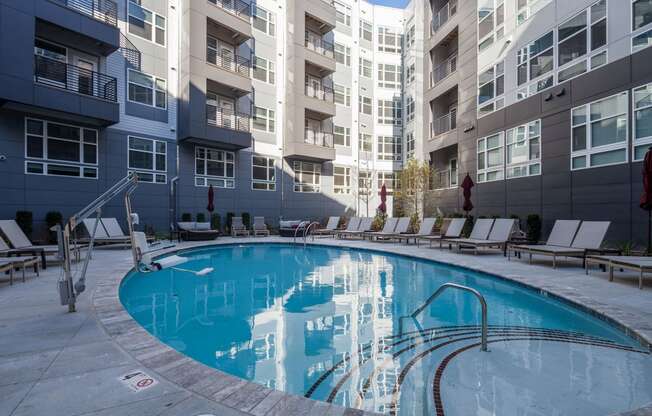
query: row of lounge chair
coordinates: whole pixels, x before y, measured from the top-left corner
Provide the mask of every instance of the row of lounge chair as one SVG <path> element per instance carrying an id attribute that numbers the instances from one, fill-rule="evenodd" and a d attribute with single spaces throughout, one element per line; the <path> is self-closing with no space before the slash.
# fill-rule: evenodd
<path id="1" fill-rule="evenodd" d="M 269 236 L 270 232 L 265 222 L 264 217 L 260 216 L 255 216 L 253 219 L 253 223 L 250 231 L 246 226 L 243 221 L 242 217 L 233 217 L 231 224 L 231 233 L 232 237 L 243 236 L 248 236 L 253 235 L 254 237 L 259 236 Z"/>

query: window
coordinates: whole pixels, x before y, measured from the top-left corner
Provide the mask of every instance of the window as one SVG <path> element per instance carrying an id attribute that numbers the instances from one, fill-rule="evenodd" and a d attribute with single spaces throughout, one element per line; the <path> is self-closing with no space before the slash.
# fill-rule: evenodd
<path id="1" fill-rule="evenodd" d="M 391 53 L 401 53 L 401 35 L 397 29 L 390 28 L 384 27 L 378 27 L 378 51 L 382 52 Z"/>
<path id="2" fill-rule="evenodd" d="M 633 160 L 637 161 L 644 159 L 645 154 L 652 144 L 652 83 L 633 89 L 633 108 L 634 112 L 633 123 L 634 144 L 633 153 L 634 151 Z"/>
<path id="3" fill-rule="evenodd" d="M 589 8 L 558 26 L 558 82 L 561 83 L 586 72 L 590 69 L 606 64 L 606 51 L 601 49 L 607 44 L 607 19 L 606 0 L 600 0 Z M 593 56 L 600 55 L 605 57 L 603 59 L 588 61 L 587 56 L 598 50 Z M 589 68 L 590 63 L 594 64 Z"/>
<path id="4" fill-rule="evenodd" d="M 478 113 L 480 117 L 502 108 L 504 105 L 504 62 L 500 62 L 480 74 L 478 78 Z"/>
<path id="5" fill-rule="evenodd" d="M 554 84 L 554 78 L 552 72 L 554 69 L 554 32 L 551 31 L 528 45 L 517 52 L 517 84 L 520 86 L 529 82 L 532 82 L 529 88 L 519 91 L 519 97 L 523 98 L 553 86 Z"/>
<path id="6" fill-rule="evenodd" d="M 378 124 L 402 125 L 402 113 L 401 104 L 400 100 L 378 100 Z"/>
<path id="7" fill-rule="evenodd" d="M 334 134 L 334 144 L 342 146 L 350 147 L 350 127 L 344 127 L 335 125 L 333 130 Z"/>
<path id="8" fill-rule="evenodd" d="M 415 114 L 415 101 L 413 97 L 412 96 L 408 96 L 406 100 L 406 122 L 408 123 L 414 120 Z"/>
<path id="9" fill-rule="evenodd" d="M 652 2 L 649 0 L 632 0 L 632 31 L 633 35 L 632 42 L 632 51 L 633 53 L 652 45 L 652 29 L 650 25 L 652 22 Z"/>
<path id="10" fill-rule="evenodd" d="M 504 152 L 503 148 L 504 134 L 501 132 L 488 137 L 479 139 L 477 149 L 478 156 L 477 159 L 477 182 L 486 182 L 500 180 L 504 178 Z"/>
<path id="11" fill-rule="evenodd" d="M 406 82 L 407 84 L 411 84 L 415 79 L 415 63 L 411 63 L 408 67 L 406 73 Z"/>
<path id="12" fill-rule="evenodd" d="M 165 47 L 166 29 L 166 19 L 165 17 L 150 11 L 141 6 L 139 0 L 129 0 L 128 9 L 128 29 L 129 33 L 148 40 Z"/>
<path id="13" fill-rule="evenodd" d="M 373 191 L 373 179 L 370 171 L 362 171 L 362 170 L 358 172 L 358 195 L 370 195 Z"/>
<path id="14" fill-rule="evenodd" d="M 571 154 L 571 170 L 575 170 L 627 162 L 628 130 L 628 91 L 576 108 L 572 109 Z"/>
<path id="15" fill-rule="evenodd" d="M 391 136 L 378 136 L 377 150 L 378 152 L 378 160 L 397 161 L 402 160 L 402 141 L 401 137 Z"/>
<path id="16" fill-rule="evenodd" d="M 552 1 L 550 0 L 517 0 L 517 26 L 523 23 L 535 14 L 544 7 Z"/>
<path id="17" fill-rule="evenodd" d="M 415 158 L 415 139 L 414 134 L 415 133 L 411 132 L 407 134 L 406 139 L 406 159 L 411 159 Z"/>
<path id="18" fill-rule="evenodd" d="M 505 9 L 504 0 L 478 0 L 478 43 L 479 51 L 485 50 L 495 42 L 504 37 L 504 25 Z"/>
<path id="19" fill-rule="evenodd" d="M 275 161 L 273 158 L 265 156 L 252 155 L 252 190 L 274 191 L 276 183 L 275 178 Z"/>
<path id="20" fill-rule="evenodd" d="M 360 152 L 366 152 L 371 153 L 372 151 L 372 137 L 370 134 L 360 133 L 359 136 L 359 144 L 358 142 Z"/>
<path id="21" fill-rule="evenodd" d="M 541 174 L 541 122 L 538 120 L 511 129 L 506 132 L 506 176 L 508 179 L 513 178 L 537 175 Z"/>
<path id="22" fill-rule="evenodd" d="M 359 74 L 364 77 L 368 78 L 372 78 L 372 61 L 360 57 L 359 60 Z"/>
<path id="23" fill-rule="evenodd" d="M 351 194 L 351 168 L 347 167 L 334 166 L 333 169 L 334 191 L 335 194 Z"/>
<path id="24" fill-rule="evenodd" d="M 254 129 L 271 133 L 275 132 L 275 111 L 273 110 L 255 106 L 254 109 L 253 127 Z"/>
<path id="25" fill-rule="evenodd" d="M 414 45 L 415 41 L 415 26 L 411 25 L 408 29 L 406 33 L 406 48 L 409 49 Z"/>
<path id="26" fill-rule="evenodd" d="M 359 36 L 360 38 L 370 42 L 372 42 L 373 38 L 373 28 L 372 24 L 366 21 L 360 19 Z"/>
<path id="27" fill-rule="evenodd" d="M 320 192 L 321 165 L 316 163 L 300 161 L 293 161 L 294 179 L 294 191 L 299 192 L 316 193 Z"/>
<path id="28" fill-rule="evenodd" d="M 395 189 L 397 189 L 397 179 L 394 172 L 378 172 L 377 176 L 379 193 L 383 185 L 385 185 L 386 189 L 388 195 L 392 195 Z"/>
<path id="29" fill-rule="evenodd" d="M 88 178 L 96 179 L 98 174 L 97 170 L 98 160 L 98 130 L 82 128 L 76 126 L 35 119 L 25 118 L 25 174 L 31 174 L 61 176 Z"/>
<path id="30" fill-rule="evenodd" d="M 275 84 L 275 68 L 273 62 L 264 58 L 258 57 L 254 57 L 253 78 L 271 84 Z"/>
<path id="31" fill-rule="evenodd" d="M 235 188 L 235 157 L 233 152 L 226 151 L 202 147 L 195 147 L 195 186 L 200 186 L 207 187 L 210 185 L 221 188 Z"/>
<path id="32" fill-rule="evenodd" d="M 351 9 L 348 5 L 335 1 L 334 4 L 336 11 L 336 22 L 342 24 L 346 26 L 351 26 Z"/>
<path id="33" fill-rule="evenodd" d="M 166 167 L 167 144 L 165 141 L 148 139 L 139 137 L 128 136 L 128 169 L 137 173 L 139 181 L 164 184 L 167 182 Z"/>
<path id="34" fill-rule="evenodd" d="M 334 53 L 336 62 L 351 67 L 351 51 L 350 47 L 335 42 L 334 47 Z"/>
<path id="35" fill-rule="evenodd" d="M 402 70 L 401 65 L 395 64 L 387 64 L 380 63 L 378 66 L 378 87 L 384 88 L 397 89 L 401 89 L 401 72 Z"/>
<path id="36" fill-rule="evenodd" d="M 450 183 L 450 187 L 456 187 L 458 184 L 458 171 L 457 158 L 452 158 L 454 159 L 450 159 L 449 163 Z"/>
<path id="37" fill-rule="evenodd" d="M 346 105 L 344 106 L 350 107 L 351 103 L 350 102 L 350 88 L 339 84 L 334 84 L 334 100 L 336 104 Z"/>
<path id="38" fill-rule="evenodd" d="M 372 115 L 372 100 L 370 97 L 362 96 L 364 95 L 359 95 L 359 112 L 363 114 L 370 115 Z"/>
<path id="39" fill-rule="evenodd" d="M 257 5 L 253 7 L 253 20 L 252 24 L 254 28 L 271 36 L 275 36 L 275 15 L 271 12 Z"/>
<path id="40" fill-rule="evenodd" d="M 128 71 L 128 99 L 130 101 L 163 109 L 166 109 L 167 101 L 167 97 L 166 80 L 149 75 L 130 69 Z"/>

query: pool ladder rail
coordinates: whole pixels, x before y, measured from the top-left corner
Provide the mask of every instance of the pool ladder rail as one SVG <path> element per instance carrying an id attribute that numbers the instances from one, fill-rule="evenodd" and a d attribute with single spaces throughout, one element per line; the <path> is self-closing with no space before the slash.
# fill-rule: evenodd
<path id="1" fill-rule="evenodd" d="M 482 320 L 481 327 L 481 351 L 488 352 L 487 343 L 488 324 L 487 321 L 487 306 L 485 298 L 480 292 L 473 288 L 449 282 L 442 285 L 419 307 L 409 315 L 401 316 L 399 319 L 399 335 L 403 336 L 403 320 L 409 318 L 413 319 L 413 320 L 433 302 L 446 290 L 450 288 L 466 291 L 472 293 L 480 301 L 482 315 L 481 320 Z M 418 322 L 414 321 L 416 325 L 419 326 Z"/>
<path id="2" fill-rule="evenodd" d="M 311 229 L 320 225 L 320 223 L 316 221 L 311 222 L 303 221 L 297 227 L 294 234 L 293 240 L 293 244 L 296 244 L 297 234 L 298 236 L 299 231 L 303 230 L 303 234 L 302 236 L 304 249 L 307 244 L 307 238 L 309 234 Z M 314 234 L 311 240 L 314 241 Z"/>

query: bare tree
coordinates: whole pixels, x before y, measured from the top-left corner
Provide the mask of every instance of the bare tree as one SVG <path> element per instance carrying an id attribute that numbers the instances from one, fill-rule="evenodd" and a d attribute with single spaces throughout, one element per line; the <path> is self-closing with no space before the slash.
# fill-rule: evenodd
<path id="1" fill-rule="evenodd" d="M 410 159 L 404 167 L 398 174 L 398 188 L 395 192 L 395 198 L 401 199 L 402 205 L 411 207 L 411 215 L 417 222 L 419 213 L 422 209 L 424 195 L 428 191 L 432 170 L 428 162 L 419 162 L 414 159 Z"/>

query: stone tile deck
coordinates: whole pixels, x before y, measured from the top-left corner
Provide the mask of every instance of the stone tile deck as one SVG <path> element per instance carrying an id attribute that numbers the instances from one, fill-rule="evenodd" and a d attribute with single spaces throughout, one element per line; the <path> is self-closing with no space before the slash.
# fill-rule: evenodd
<path id="1" fill-rule="evenodd" d="M 96 249 L 87 276 L 87 290 L 79 299 L 76 313 L 70 314 L 59 304 L 55 284 L 61 273 L 61 267 L 50 267 L 38 277 L 31 276 L 26 283 L 0 284 L 0 416 L 7 415 L 132 415 L 136 416 L 163 415 L 289 415 L 336 416 L 369 414 L 358 410 L 347 409 L 267 389 L 223 373 L 193 361 L 159 342 L 135 322 L 122 307 L 118 298 L 118 284 L 131 267 L 131 253 L 127 250 Z M 509 262 L 496 252 L 477 255 L 451 253 L 447 250 L 382 243 L 318 239 L 315 243 L 339 246 L 352 246 L 389 252 L 449 263 L 494 274 L 547 292 L 579 305 L 617 324 L 644 343 L 652 344 L 652 279 L 646 279 L 643 291 L 637 288 L 637 276 L 632 273 L 617 273 L 615 282 L 608 282 L 606 274 L 595 270 L 587 277 L 577 261 L 561 262 L 555 271 L 544 258 L 532 265 L 519 260 Z M 154 377 L 159 384 L 140 392 L 131 391 L 118 380 L 119 376 L 139 369 Z M 253 242 L 288 242 L 292 240 L 276 237 L 238 240 L 227 237 L 210 243 L 219 244 Z M 630 412 L 628 416 L 652 415 L 651 406 Z M 177 248 L 201 245 L 184 243 Z"/>

